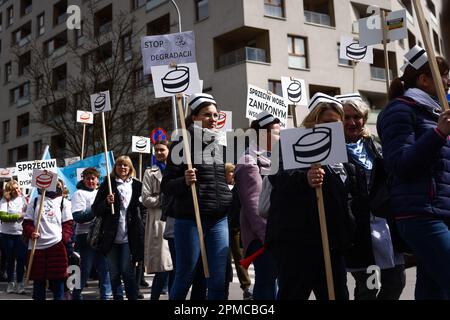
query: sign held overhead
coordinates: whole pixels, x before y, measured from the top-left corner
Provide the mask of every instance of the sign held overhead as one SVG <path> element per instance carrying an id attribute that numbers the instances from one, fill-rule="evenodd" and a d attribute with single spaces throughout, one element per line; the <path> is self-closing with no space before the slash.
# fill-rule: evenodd
<path id="1" fill-rule="evenodd" d="M 267 90 L 264 90 L 252 85 L 249 85 L 248 90 L 247 99 L 246 118 L 252 120 L 256 119 L 256 115 L 265 110 L 281 121 L 279 125 L 283 128 L 287 128 L 288 108 L 284 101 L 283 97 L 277 95 Z"/>
<path id="2" fill-rule="evenodd" d="M 407 38 L 407 21 L 406 10 L 401 10 L 389 13 L 386 18 L 386 23 L 388 31 L 387 34 L 387 40 L 393 41 L 402 39 Z M 379 44 L 383 42 L 383 27 L 380 22 L 374 25 L 370 22 L 374 17 L 369 17 L 362 19 L 358 20 L 359 22 L 360 42 L 359 40 L 360 45 L 365 46 Z M 379 15 L 374 18 L 382 20 Z M 377 26 L 380 26 L 378 29 Z"/>

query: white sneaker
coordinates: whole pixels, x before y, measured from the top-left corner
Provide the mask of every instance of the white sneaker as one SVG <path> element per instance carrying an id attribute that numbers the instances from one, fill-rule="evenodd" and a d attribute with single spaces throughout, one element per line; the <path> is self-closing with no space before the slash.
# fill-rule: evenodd
<path id="1" fill-rule="evenodd" d="M 24 283 L 23 282 L 19 282 L 17 285 L 17 294 L 26 294 L 26 291 L 24 287 Z"/>
<path id="2" fill-rule="evenodd" d="M 16 288 L 15 282 L 9 282 L 7 286 L 6 293 L 11 294 L 9 293 L 14 293 L 15 291 L 15 286 Z"/>

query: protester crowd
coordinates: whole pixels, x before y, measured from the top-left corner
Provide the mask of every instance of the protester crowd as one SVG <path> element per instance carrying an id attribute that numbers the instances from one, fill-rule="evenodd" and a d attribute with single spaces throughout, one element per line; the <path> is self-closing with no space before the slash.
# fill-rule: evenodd
<path id="1" fill-rule="evenodd" d="M 15 180 L 6 183 L 0 204 L 1 236 L 1 275 L 8 283 L 6 292 L 25 294 L 24 279 L 27 273 L 33 284 L 33 300 L 44 300 L 48 288 L 56 301 L 66 298 L 67 265 L 77 255 L 81 273 L 81 286 L 72 290 L 71 299 L 82 299 L 85 286 L 95 269 L 100 289 L 99 299 L 136 300 L 142 297 L 139 290 L 144 272 L 154 274 L 150 298 L 157 301 L 166 289 L 171 300 L 185 300 L 190 289 L 192 300 L 226 300 L 234 262 L 244 299 L 267 300 L 308 300 L 312 292 L 318 300 L 327 300 L 330 296 L 330 282 L 327 278 L 323 237 L 318 214 L 317 189 L 322 190 L 325 213 L 332 287 L 336 300 L 348 300 L 347 272 L 355 279 L 355 300 L 398 300 L 405 285 L 405 255 L 415 257 L 417 268 L 416 299 L 450 299 L 450 142 L 450 111 L 444 111 L 439 103 L 437 89 L 431 74 L 430 64 L 426 62 L 418 68 L 408 64 L 403 75 L 392 82 L 388 104 L 379 116 L 377 126 L 379 138 L 370 134 L 366 127 L 370 108 L 357 93 L 333 97 L 318 92 L 312 99 L 302 126 L 308 128 L 327 123 L 342 122 L 344 130 L 348 162 L 302 169 L 284 170 L 280 145 L 280 120 L 263 110 L 249 127 L 257 132 L 256 139 L 250 140 L 242 154 L 237 155 L 236 166 L 226 162 L 226 148 L 217 129 L 219 106 L 212 95 L 201 93 L 192 95 L 189 100 L 189 113 L 186 121 L 190 150 L 183 149 L 183 136 L 170 143 L 163 139 L 154 145 L 156 160 L 153 166 L 147 169 L 141 182 L 136 179 L 133 163 L 127 155 L 116 158 L 111 174 L 111 192 L 106 180 L 99 185 L 100 173 L 94 168 L 85 169 L 72 197 L 68 198 L 61 179 L 55 192 L 47 192 L 31 200 L 24 196 Z M 445 90 L 449 88 L 449 68 L 447 62 L 438 57 L 438 64 Z M 255 275 L 253 286 L 245 266 L 238 264 L 243 259 L 254 265 Z M 372 266 L 378 267 L 380 285 L 369 286 Z M 36 245 L 30 270 L 26 270 L 34 240 Z M 196 223 L 196 207 L 199 214 L 200 226 Z M 199 238 L 198 230 L 201 225 L 203 238 Z M 38 223 L 41 204 L 43 213 Z M 206 152 L 212 159 L 202 158 Z M 273 171 L 274 161 L 279 167 Z"/>

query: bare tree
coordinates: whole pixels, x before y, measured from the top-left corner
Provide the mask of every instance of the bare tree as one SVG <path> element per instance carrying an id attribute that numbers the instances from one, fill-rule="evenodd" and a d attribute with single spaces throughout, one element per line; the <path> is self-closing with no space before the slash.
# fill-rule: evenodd
<path id="1" fill-rule="evenodd" d="M 135 17 L 127 13 L 120 13 L 111 18 L 105 23 L 99 15 L 94 1 L 90 1 L 85 8 L 87 12 L 83 13 L 82 29 L 77 31 L 65 30 L 43 45 L 34 40 L 25 48 L 16 46 L 14 53 L 19 64 L 24 52 L 30 50 L 31 54 L 31 63 L 25 68 L 24 77 L 30 81 L 33 94 L 32 102 L 35 108 L 34 116 L 32 120 L 48 128 L 51 135 L 59 135 L 65 139 L 66 152 L 60 153 L 53 148 L 55 155 L 74 156 L 81 154 L 82 134 L 82 125 L 76 122 L 76 110 L 90 111 L 90 95 L 97 92 L 109 90 L 112 110 L 105 113 L 105 123 L 109 148 L 116 154 L 126 154 L 130 151 L 132 135 L 148 135 L 155 126 L 167 126 L 170 118 L 170 102 L 166 100 L 156 100 L 153 94 L 151 78 L 143 75 L 140 48 L 140 37 L 144 35 L 142 28 L 138 31 Z M 103 148 L 101 117 L 96 114 L 93 126 L 88 126 L 85 148 L 85 154 L 90 155 L 102 152 Z"/>

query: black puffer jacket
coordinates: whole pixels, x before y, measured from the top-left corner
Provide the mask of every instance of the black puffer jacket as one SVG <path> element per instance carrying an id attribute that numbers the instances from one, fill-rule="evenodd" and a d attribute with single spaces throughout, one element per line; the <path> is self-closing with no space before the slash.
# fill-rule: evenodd
<path id="1" fill-rule="evenodd" d="M 197 169 L 196 175 L 197 181 L 195 185 L 198 199 L 201 217 L 206 217 L 215 219 L 219 219 L 225 216 L 232 202 L 232 194 L 225 180 L 225 170 L 223 158 L 224 153 L 223 147 L 219 146 L 213 147 L 216 143 L 210 143 L 202 142 L 198 136 L 194 137 L 193 127 L 188 130 L 191 135 L 191 156 L 193 168 Z M 169 155 L 166 168 L 164 172 L 161 187 L 162 193 L 174 196 L 174 200 L 172 210 L 176 218 L 191 219 L 195 218 L 191 187 L 187 186 L 185 181 L 184 174 L 188 168 L 186 163 L 174 164 L 177 160 L 184 158 L 182 137 L 177 143 L 172 145 Z M 201 159 L 200 149 L 205 154 L 213 156 L 215 160 L 213 164 L 206 164 L 205 159 Z M 194 138 L 196 145 L 194 148 Z M 197 152 L 193 151 L 198 148 Z"/>
<path id="2" fill-rule="evenodd" d="M 120 197 L 115 178 L 111 178 L 111 182 L 112 192 L 116 195 L 114 205 L 115 214 L 112 216 L 111 206 L 106 203 L 106 198 L 109 193 L 107 181 L 106 180 L 102 183 L 92 206 L 92 210 L 95 216 L 101 216 L 103 220 L 102 223 L 102 229 L 101 246 L 99 250 L 106 255 L 111 249 L 116 236 L 119 223 L 120 213 Z M 129 204 L 126 215 L 126 221 L 128 229 L 128 242 L 133 262 L 143 261 L 144 257 L 144 239 L 145 231 L 142 217 L 143 213 L 146 209 L 139 200 L 142 192 L 142 183 L 137 180 L 133 179 L 132 184 L 132 197 Z"/>

